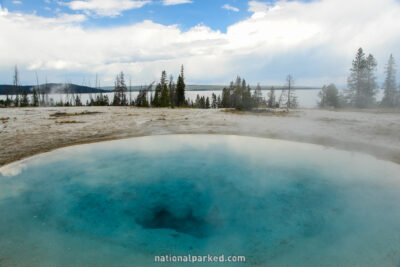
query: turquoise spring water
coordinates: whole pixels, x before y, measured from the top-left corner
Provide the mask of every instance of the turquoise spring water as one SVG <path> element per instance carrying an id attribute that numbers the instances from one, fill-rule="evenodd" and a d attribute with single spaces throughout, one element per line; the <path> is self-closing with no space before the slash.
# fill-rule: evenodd
<path id="1" fill-rule="evenodd" d="M 180 263 L 154 263 L 154 257 L 158 255 L 237 255 L 246 257 L 246 263 L 218 263 L 223 266 L 400 266 L 400 167 L 396 164 L 378 160 L 370 156 L 335 150 L 313 145 L 258 138 L 216 135 L 172 135 L 166 136 L 144 137 L 64 148 L 0 168 L 0 266 L 174 266 Z M 208 262 L 195 265 L 206 266 L 218 264 Z M 181 266 L 193 266 L 182 262 Z"/>

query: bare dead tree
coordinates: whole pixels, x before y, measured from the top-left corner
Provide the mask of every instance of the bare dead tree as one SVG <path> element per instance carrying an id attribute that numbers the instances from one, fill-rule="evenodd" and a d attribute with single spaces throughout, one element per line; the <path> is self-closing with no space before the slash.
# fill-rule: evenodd
<path id="1" fill-rule="evenodd" d="M 49 88 L 48 90 L 48 86 L 47 75 L 45 78 L 45 84 L 44 88 L 42 92 L 42 101 L 46 106 L 49 102 L 48 95 Z"/>
<path id="2" fill-rule="evenodd" d="M 98 82 L 98 75 L 96 72 L 95 83 L 95 88 L 98 89 L 99 89 L 98 84 L 99 80 Z M 99 99 L 98 98 L 97 91 L 95 94 L 95 100 Z"/>
<path id="3" fill-rule="evenodd" d="M 37 94 L 39 95 L 38 99 L 39 105 L 40 106 L 44 103 L 41 103 L 40 98 L 41 92 L 40 87 L 39 80 L 38 76 L 37 71 L 35 71 L 36 81 Z"/>
<path id="4" fill-rule="evenodd" d="M 289 74 L 286 79 L 288 88 L 288 93 L 287 106 L 288 110 L 291 106 L 291 92 L 292 86 L 294 82 L 293 77 Z"/>
<path id="5" fill-rule="evenodd" d="M 130 98 L 129 105 L 132 105 L 132 83 L 131 76 L 129 76 L 129 96 Z"/>
<path id="6" fill-rule="evenodd" d="M 15 65 L 14 72 L 14 76 L 13 83 L 14 91 L 16 96 L 15 99 L 15 106 L 19 106 L 19 76 L 19 72 L 17 66 L 18 65 Z"/>

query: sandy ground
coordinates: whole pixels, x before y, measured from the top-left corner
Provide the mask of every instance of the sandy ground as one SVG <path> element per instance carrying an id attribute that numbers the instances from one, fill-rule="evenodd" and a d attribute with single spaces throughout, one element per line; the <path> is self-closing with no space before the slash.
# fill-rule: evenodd
<path id="1" fill-rule="evenodd" d="M 229 134 L 255 136 L 282 139 L 317 144 L 341 149 L 367 153 L 382 159 L 389 160 L 400 164 L 400 112 L 371 111 L 367 112 L 347 111 L 334 111 L 311 109 L 302 109 L 292 112 L 288 115 L 255 114 L 231 112 L 220 110 L 176 109 L 145 109 L 125 107 L 79 107 L 61 108 L 40 108 L 0 109 L 0 166 L 19 159 L 42 152 L 69 145 L 137 136 L 168 134 L 191 133 Z M 67 115 L 53 116 L 56 112 L 67 112 Z"/>

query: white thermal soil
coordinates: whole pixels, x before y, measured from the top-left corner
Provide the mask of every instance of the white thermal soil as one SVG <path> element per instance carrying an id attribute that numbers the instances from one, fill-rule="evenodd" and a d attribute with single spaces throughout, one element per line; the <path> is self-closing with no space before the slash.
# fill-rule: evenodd
<path id="1" fill-rule="evenodd" d="M 323 145 L 330 147 L 367 153 L 382 159 L 400 163 L 400 112 L 379 110 L 369 111 L 335 111 L 312 109 L 301 109 L 292 111 L 288 114 L 282 113 L 246 113 L 222 110 L 180 109 L 154 109 L 123 107 L 85 107 L 53 108 L 18 108 L 0 109 L 0 166 L 13 161 L 38 153 L 69 145 L 114 139 L 148 135 L 173 134 L 187 133 L 194 134 L 228 134 L 256 136 L 289 140 Z M 68 114 L 56 116 L 50 115 L 64 111 Z"/>

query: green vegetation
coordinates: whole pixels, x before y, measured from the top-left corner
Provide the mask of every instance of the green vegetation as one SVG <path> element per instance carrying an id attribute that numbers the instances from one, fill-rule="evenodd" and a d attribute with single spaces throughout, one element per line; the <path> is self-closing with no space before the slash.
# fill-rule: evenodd
<path id="1" fill-rule="evenodd" d="M 268 100 L 265 100 L 262 95 L 262 89 L 259 83 L 253 91 L 246 81 L 246 80 L 238 76 L 235 81 L 231 82 L 229 87 L 222 88 L 222 99 L 219 95 L 218 97 L 213 93 L 210 101 L 209 97 L 199 96 L 198 94 L 194 103 L 190 103 L 192 107 L 201 108 L 233 108 L 237 110 L 251 110 L 257 108 L 266 108 L 264 107 L 275 108 L 284 107 L 289 108 L 293 108 L 297 107 L 297 99 L 292 88 L 293 78 L 289 75 L 288 77 L 289 81 L 287 86 L 283 91 L 282 89 L 279 103 L 276 103 L 275 98 L 275 88 L 271 86 Z"/>
<path id="2" fill-rule="evenodd" d="M 319 103 L 319 107 L 328 107 L 339 108 L 341 105 L 341 101 L 339 100 L 343 99 L 343 98 L 339 96 L 339 92 L 335 85 L 331 84 L 327 86 L 324 85 L 318 95 L 320 99 Z"/>
<path id="3" fill-rule="evenodd" d="M 238 76 L 228 87 L 217 85 L 185 85 L 184 66 L 182 66 L 176 82 L 171 74 L 168 79 L 166 71 L 162 71 L 160 80 L 155 86 L 155 90 L 153 91 L 154 82 L 147 86 L 131 86 L 131 80 L 128 87 L 124 72 L 120 72 L 116 77 L 114 86 L 111 91 L 115 93 L 112 100 L 100 88 L 96 75 L 96 88 L 73 85 L 69 83 L 61 84 L 59 91 L 67 94 L 66 100 L 57 102 L 49 99 L 48 95 L 52 90 L 52 84 L 47 83 L 40 85 L 37 77 L 37 85 L 33 87 L 21 86 L 18 68 L 14 67 L 13 84 L 0 86 L 0 93 L 5 93 L 5 100 L 0 100 L 0 107 L 75 106 L 109 106 L 166 107 L 189 107 L 206 109 L 211 108 L 233 108 L 237 110 L 250 110 L 260 108 L 296 108 L 298 104 L 295 89 L 313 89 L 294 85 L 294 80 L 291 74 L 287 76 L 285 85 L 268 87 L 258 84 L 252 88 L 245 80 Z M 322 108 L 373 108 L 377 107 L 390 108 L 400 108 L 400 93 L 396 79 L 396 66 L 394 58 L 391 54 L 385 68 L 385 79 L 381 88 L 385 91 L 381 101 L 376 101 L 376 94 L 379 88 L 376 78 L 376 74 L 378 63 L 372 54 L 366 55 L 361 47 L 359 48 L 351 65 L 350 72 L 347 82 L 347 90 L 340 93 L 334 84 L 324 85 L 319 93 L 318 105 Z M 221 95 L 213 94 L 209 97 L 197 95 L 195 101 L 186 99 L 186 90 L 198 91 L 221 90 Z M 80 92 L 91 94 L 89 100 L 82 104 Z M 262 90 L 269 90 L 266 100 L 262 95 Z M 132 99 L 132 91 L 138 91 L 136 99 Z M 276 90 L 280 91 L 279 96 Z"/>
<path id="4" fill-rule="evenodd" d="M 384 91 L 384 95 L 382 101 L 378 102 L 375 97 L 379 87 L 376 81 L 377 62 L 372 54 L 366 56 L 362 48 L 359 48 L 353 61 L 348 80 L 348 90 L 343 94 L 340 95 L 334 84 L 324 85 L 319 94 L 320 101 L 318 103 L 320 107 L 326 107 L 341 108 L 345 107 L 362 108 L 372 108 L 376 107 L 391 108 L 400 108 L 400 93 L 397 88 L 396 77 L 396 70 L 394 57 L 391 54 L 385 68 L 385 80 L 382 88 Z"/>

